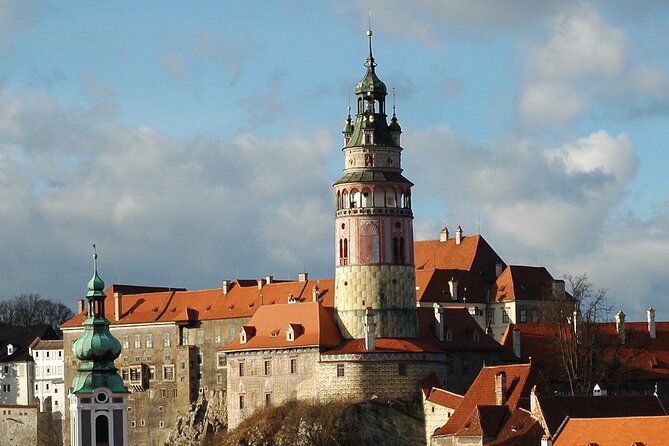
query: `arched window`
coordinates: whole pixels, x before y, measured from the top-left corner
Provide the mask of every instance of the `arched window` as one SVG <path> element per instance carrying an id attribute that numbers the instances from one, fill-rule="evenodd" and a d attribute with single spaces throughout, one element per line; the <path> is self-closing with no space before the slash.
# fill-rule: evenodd
<path id="1" fill-rule="evenodd" d="M 404 238 L 400 236 L 399 241 L 399 263 L 401 264 L 405 264 L 406 262 L 405 247 Z"/>
<path id="2" fill-rule="evenodd" d="M 399 207 L 403 208 L 407 207 L 405 205 L 405 195 L 403 191 L 401 191 L 399 192 L 399 196 L 398 203 Z"/>
<path id="3" fill-rule="evenodd" d="M 374 207 L 385 207 L 385 200 L 386 194 L 384 190 L 378 188 L 374 190 Z"/>
<path id="4" fill-rule="evenodd" d="M 351 207 L 354 208 L 360 207 L 361 201 L 361 196 L 360 192 L 356 189 L 351 190 Z"/>
<path id="5" fill-rule="evenodd" d="M 95 424 L 95 446 L 109 446 L 109 421 L 106 415 L 100 415 L 96 417 Z"/>
<path id="6" fill-rule="evenodd" d="M 349 195 L 347 190 L 344 190 L 342 193 L 342 204 L 344 209 L 348 209 L 350 206 Z"/>
<path id="7" fill-rule="evenodd" d="M 365 188 L 362 192 L 361 197 L 361 207 L 371 207 L 372 205 L 372 198 L 371 191 L 369 188 Z"/>
<path id="8" fill-rule="evenodd" d="M 391 190 L 386 193 L 386 207 L 388 207 L 392 208 L 396 207 L 396 198 L 395 191 Z"/>
<path id="9" fill-rule="evenodd" d="M 337 191 L 337 198 L 336 196 L 337 204 L 337 210 L 340 210 L 342 208 L 341 193 L 340 191 Z"/>

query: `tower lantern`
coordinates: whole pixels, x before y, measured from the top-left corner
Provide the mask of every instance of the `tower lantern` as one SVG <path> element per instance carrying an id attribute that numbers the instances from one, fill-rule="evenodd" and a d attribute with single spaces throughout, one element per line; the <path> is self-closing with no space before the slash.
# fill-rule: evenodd
<path id="1" fill-rule="evenodd" d="M 355 118 L 347 117 L 344 128 L 344 167 L 341 178 L 334 184 L 337 206 L 335 217 L 335 250 L 336 254 L 335 291 L 336 319 L 345 338 L 362 339 L 365 335 L 366 315 L 367 308 L 372 308 L 375 319 L 375 336 L 381 338 L 413 338 L 418 336 L 413 249 L 413 216 L 411 206 L 411 182 L 402 175 L 400 137 L 401 129 L 394 110 L 391 125 L 387 123 L 386 106 L 387 87 L 376 74 L 376 64 L 372 51 L 372 31 L 368 30 L 369 52 L 365 65 L 367 69 L 365 76 L 355 87 L 357 110 Z"/>

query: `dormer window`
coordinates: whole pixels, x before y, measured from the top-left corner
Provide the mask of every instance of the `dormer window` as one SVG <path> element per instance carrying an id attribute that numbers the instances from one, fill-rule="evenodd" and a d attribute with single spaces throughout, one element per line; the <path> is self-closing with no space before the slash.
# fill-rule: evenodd
<path id="1" fill-rule="evenodd" d="M 251 326 L 242 326 L 239 336 L 240 336 L 240 344 L 244 344 L 248 342 L 255 334 L 255 327 Z"/>
<path id="2" fill-rule="evenodd" d="M 473 341 L 476 342 L 480 342 L 480 333 L 477 331 L 476 330 L 473 334 Z"/>
<path id="3" fill-rule="evenodd" d="M 7 353 L 8 355 L 12 355 L 14 352 L 14 348 L 12 344 L 8 344 L 7 347 Z"/>
<path id="4" fill-rule="evenodd" d="M 445 340 L 450 342 L 451 341 L 453 340 L 453 335 L 452 328 L 451 330 L 450 328 L 446 330 L 445 335 Z"/>
<path id="5" fill-rule="evenodd" d="M 300 324 L 289 324 L 285 331 L 286 333 L 286 339 L 289 343 L 290 342 L 294 341 L 302 332 L 302 325 Z"/>

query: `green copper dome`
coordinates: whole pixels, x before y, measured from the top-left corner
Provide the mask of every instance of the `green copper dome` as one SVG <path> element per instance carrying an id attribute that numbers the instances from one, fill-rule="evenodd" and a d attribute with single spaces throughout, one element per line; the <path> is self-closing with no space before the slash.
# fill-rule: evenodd
<path id="1" fill-rule="evenodd" d="M 120 356 L 121 350 L 121 344 L 111 333 L 109 329 L 110 323 L 104 316 L 105 301 L 106 297 L 104 293 L 104 282 L 99 276 L 97 270 L 97 253 L 94 253 L 94 274 L 88 284 L 87 298 L 88 302 L 88 316 L 83 324 L 84 332 L 82 336 L 73 343 L 73 353 L 82 362 L 73 380 L 71 393 L 93 393 L 98 387 L 105 387 L 114 393 L 127 393 L 128 389 L 124 385 L 122 378 L 118 375 L 114 360 Z"/>
<path id="2" fill-rule="evenodd" d="M 371 42 L 372 32 L 370 29 L 367 33 L 369 38 L 369 55 L 365 65 L 367 68 L 367 72 L 364 78 L 356 85 L 355 92 L 356 95 L 367 93 L 377 97 L 387 95 L 387 90 L 386 85 L 379 79 L 375 72 L 375 68 L 376 64 L 372 54 L 372 47 Z"/>

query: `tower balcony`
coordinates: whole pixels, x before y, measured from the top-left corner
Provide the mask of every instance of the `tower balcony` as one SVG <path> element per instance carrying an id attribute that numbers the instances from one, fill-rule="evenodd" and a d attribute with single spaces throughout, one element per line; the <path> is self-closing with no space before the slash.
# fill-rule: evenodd
<path id="1" fill-rule="evenodd" d="M 398 216 L 413 217 L 412 209 L 408 208 L 377 207 L 359 207 L 355 208 L 341 209 L 336 211 L 336 217 L 342 217 L 360 215 L 393 215 Z"/>

